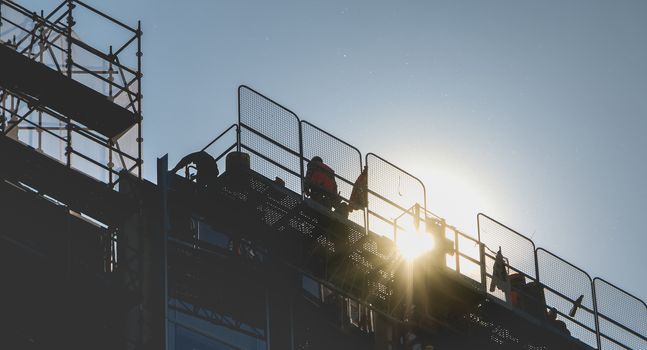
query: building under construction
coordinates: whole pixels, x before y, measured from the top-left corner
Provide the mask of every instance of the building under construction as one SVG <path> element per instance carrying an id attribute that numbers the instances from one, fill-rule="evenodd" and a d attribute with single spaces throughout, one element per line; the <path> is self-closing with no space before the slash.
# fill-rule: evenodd
<path id="1" fill-rule="evenodd" d="M 142 31 L 77 0 L 66 0 L 49 12 L 36 12 L 10 0 L 0 0 L 0 155 L 0 271 L 1 349 L 401 349 L 566 349 L 647 349 L 647 307 L 644 302 L 605 280 L 591 275 L 485 214 L 478 214 L 478 232 L 468 235 L 427 210 L 425 186 L 416 177 L 374 153 L 362 154 L 357 148 L 297 116 L 293 112 L 247 86 L 238 88 L 239 119 L 202 148 L 216 160 L 221 173 L 206 187 L 195 181 L 196 168 L 191 165 L 170 173 L 166 157 L 158 159 L 156 185 L 142 178 Z M 306 168 L 316 155 L 334 170 L 339 202 L 354 210 L 331 209 L 304 191 L 308 184 Z M 96 43 L 91 33 L 115 37 L 112 47 Z M 361 205 L 352 205 L 352 192 L 360 193 Z M 416 255 L 404 250 L 408 240 Z"/>

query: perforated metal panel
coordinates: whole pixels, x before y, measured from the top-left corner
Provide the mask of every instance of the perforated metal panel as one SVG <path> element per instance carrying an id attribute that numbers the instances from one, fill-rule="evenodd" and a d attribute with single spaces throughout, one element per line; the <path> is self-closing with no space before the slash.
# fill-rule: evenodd
<path id="1" fill-rule="evenodd" d="M 564 315 L 558 315 L 558 319 L 564 321 L 571 335 L 592 347 L 597 348 L 597 343 L 593 299 L 592 280 L 587 273 L 546 250 L 539 248 L 537 252 L 537 259 L 540 279 L 546 287 L 544 290 L 547 307 L 554 307 Z M 567 316 L 573 307 L 575 301 L 583 294 L 582 306 L 576 310 L 575 316 L 571 318 Z"/>
<path id="2" fill-rule="evenodd" d="M 491 277 L 496 253 L 500 246 L 503 255 L 510 268 L 509 273 L 514 273 L 518 271 L 532 278 L 536 278 L 535 248 L 534 244 L 531 240 L 511 229 L 491 218 L 483 214 L 479 214 L 477 218 L 479 230 L 479 238 L 486 247 L 485 261 L 487 289 L 489 293 L 503 300 L 507 299 L 505 294 L 498 288 L 490 293 Z"/>
<path id="3" fill-rule="evenodd" d="M 393 238 L 394 226 L 394 220 L 416 204 L 420 205 L 422 209 L 426 211 L 426 194 L 424 185 L 419 179 L 376 155 L 369 153 L 366 157 L 366 163 L 368 167 L 368 175 L 369 201 L 368 205 L 369 213 L 369 229 L 378 234 Z"/>
<path id="4" fill-rule="evenodd" d="M 305 169 L 309 160 L 316 156 L 321 157 L 325 163 L 335 171 L 336 181 L 340 195 L 345 201 L 349 201 L 352 191 L 354 182 L 360 174 L 362 170 L 362 159 L 360 151 L 356 148 L 315 126 L 305 121 L 301 121 L 303 147 L 304 167 Z M 364 218 L 363 211 L 354 211 L 349 215 L 349 219 L 358 224 L 364 226 Z"/>
<path id="5" fill-rule="evenodd" d="M 496 252 L 500 246 L 503 256 L 507 259 L 510 266 L 518 270 L 531 277 L 536 278 L 535 249 L 534 243 L 530 239 L 483 214 L 478 215 L 479 238 L 490 250 Z"/>
<path id="6" fill-rule="evenodd" d="M 628 349 L 634 349 L 647 350 L 647 307 L 644 302 L 619 288 L 599 278 L 594 278 L 594 284 L 599 318 L 599 322 L 601 337 L 601 349 L 605 350 Z"/>
<path id="7" fill-rule="evenodd" d="M 297 193 L 301 193 L 300 145 L 300 122 L 296 114 L 259 93 L 242 85 L 239 89 L 239 120 L 241 128 L 240 139 L 243 150 L 250 153 L 250 161 L 252 169 L 271 179 L 279 177 L 285 181 L 287 187 Z"/>

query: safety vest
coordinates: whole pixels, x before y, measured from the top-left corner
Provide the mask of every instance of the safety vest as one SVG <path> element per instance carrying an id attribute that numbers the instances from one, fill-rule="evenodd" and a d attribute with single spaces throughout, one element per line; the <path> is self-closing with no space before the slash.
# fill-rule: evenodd
<path id="1" fill-rule="evenodd" d="M 334 171 L 330 167 L 325 164 L 321 162 L 310 162 L 308 165 L 308 170 L 306 176 L 308 183 L 311 187 L 318 188 L 330 193 L 335 194 L 337 193 L 337 185 L 335 179 Z"/>

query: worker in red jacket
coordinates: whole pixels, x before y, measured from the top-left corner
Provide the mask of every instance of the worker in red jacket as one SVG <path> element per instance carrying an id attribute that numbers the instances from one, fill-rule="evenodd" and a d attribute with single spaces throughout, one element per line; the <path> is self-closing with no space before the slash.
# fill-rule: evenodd
<path id="1" fill-rule="evenodd" d="M 316 156 L 308 163 L 304 188 L 305 194 L 315 201 L 329 209 L 336 207 L 340 201 L 337 190 L 337 185 L 335 179 L 335 173 L 330 167 L 323 163 L 322 157 Z"/>

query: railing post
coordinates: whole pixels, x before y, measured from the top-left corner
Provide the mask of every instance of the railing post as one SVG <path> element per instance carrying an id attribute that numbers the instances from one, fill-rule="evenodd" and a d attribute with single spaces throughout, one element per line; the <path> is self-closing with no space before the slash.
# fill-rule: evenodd
<path id="1" fill-rule="evenodd" d="M 597 349 L 600 350 L 602 349 L 601 344 L 600 327 L 599 322 L 599 318 L 597 304 L 597 297 L 595 285 L 595 280 L 592 280 L 591 282 L 592 296 L 593 302 L 594 320 L 596 332 L 596 335 Z"/>
<path id="2" fill-rule="evenodd" d="M 455 250 L 454 254 L 455 256 L 456 272 L 460 274 L 460 258 L 459 241 L 459 237 L 458 232 L 454 229 Z M 444 230 L 446 230 L 446 226 L 443 218 L 443 224 Z M 444 235 L 443 238 L 445 237 Z"/>
<path id="3" fill-rule="evenodd" d="M 72 53 L 72 28 L 74 25 L 73 15 L 72 10 L 73 12 L 74 5 L 72 0 L 67 0 L 67 26 L 66 30 L 67 42 L 67 51 L 66 66 L 67 76 L 72 80 L 72 64 L 73 60 Z M 71 168 L 72 141 L 71 122 L 71 118 L 67 116 L 66 121 L 67 140 L 66 145 L 66 165 Z"/>
<path id="4" fill-rule="evenodd" d="M 364 165 L 365 165 L 367 169 L 366 178 L 366 189 L 365 187 L 366 195 L 366 207 L 364 208 L 365 222 L 365 231 L 367 236 L 369 235 L 370 231 L 370 202 L 369 177 L 371 173 L 368 162 L 368 154 L 367 154 L 365 155 L 364 156 Z"/>
<path id="5" fill-rule="evenodd" d="M 114 81 L 113 72 L 112 58 L 113 54 L 113 47 L 111 44 L 109 47 L 109 57 L 111 58 L 108 63 L 108 81 L 110 82 L 108 85 L 108 97 L 110 101 L 114 102 L 112 81 Z M 107 166 L 110 170 L 108 172 L 109 182 L 109 186 L 112 187 L 114 179 L 113 178 L 113 170 L 114 166 L 113 159 L 113 154 L 112 150 L 113 146 L 113 140 L 109 138 L 108 143 L 109 147 L 108 148 L 108 161 Z"/>
<path id="6" fill-rule="evenodd" d="M 298 123 L 299 145 L 299 159 L 300 173 L 301 191 L 301 195 L 302 199 L 305 199 L 304 176 L 304 168 L 303 143 L 303 139 L 302 124 L 300 120 Z"/>
<path id="7" fill-rule="evenodd" d="M 480 262 L 481 282 L 481 286 L 482 284 L 483 291 L 487 292 L 487 283 L 486 264 L 485 245 L 479 241 L 479 258 Z"/>
<path id="8" fill-rule="evenodd" d="M 138 21 L 137 34 L 136 32 L 137 40 L 137 72 L 138 76 L 137 79 L 137 107 L 138 121 L 137 125 L 138 131 L 137 141 L 138 147 L 138 155 L 137 159 L 138 165 L 138 178 L 141 179 L 142 177 L 142 168 L 143 164 L 142 153 L 142 145 L 143 141 L 142 134 L 142 123 L 143 119 L 142 112 L 142 101 L 143 97 L 141 89 L 143 84 L 141 83 L 142 77 L 142 55 L 143 57 L 141 42 L 142 33 L 141 26 L 141 21 Z"/>
<path id="9" fill-rule="evenodd" d="M 236 129 L 237 152 L 241 152 L 241 92 L 242 86 L 239 86 L 238 89 L 238 123 Z"/>
<path id="10" fill-rule="evenodd" d="M 535 271 L 535 275 L 536 281 L 537 283 L 541 283 L 540 281 L 539 270 L 539 266 L 538 262 L 537 253 L 538 248 L 536 248 L 535 250 L 534 248 L 534 253 Z M 533 243 L 534 245 L 534 242 Z"/>

